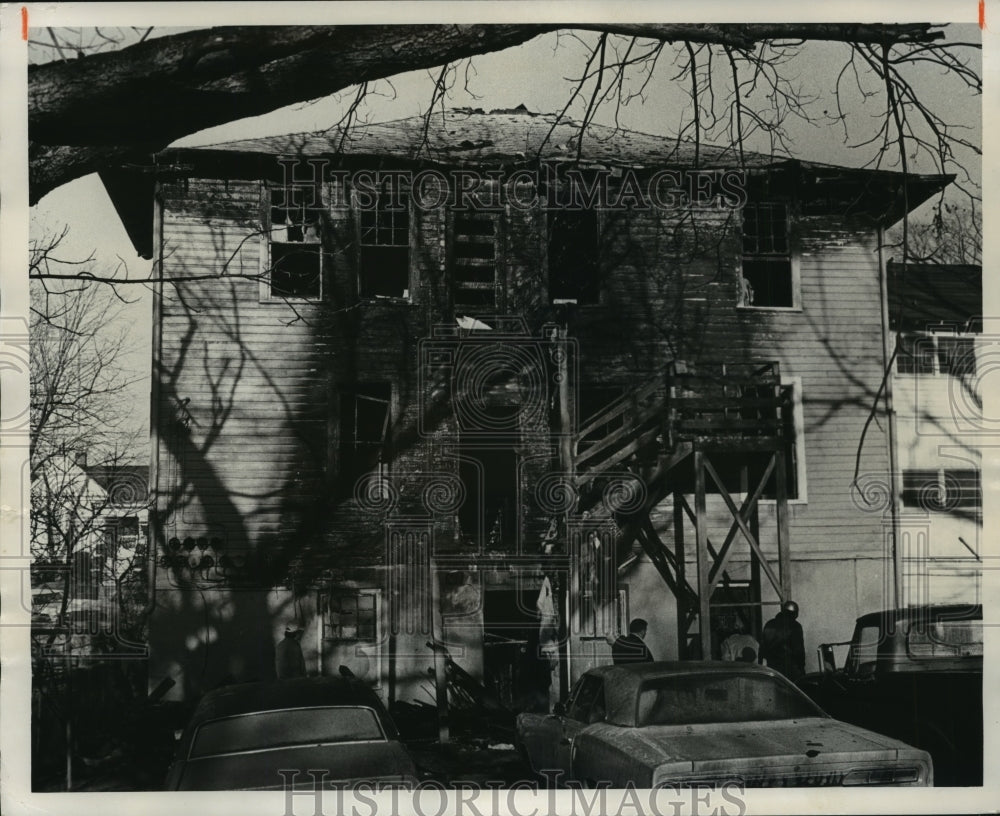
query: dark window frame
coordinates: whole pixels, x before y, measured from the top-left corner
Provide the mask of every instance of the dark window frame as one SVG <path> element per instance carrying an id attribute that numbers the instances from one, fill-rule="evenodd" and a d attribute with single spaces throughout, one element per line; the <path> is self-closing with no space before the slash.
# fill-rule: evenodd
<path id="1" fill-rule="evenodd" d="M 914 376 L 946 376 L 960 379 L 975 378 L 977 374 L 977 365 L 975 343 L 975 337 L 966 335 L 956 334 L 902 332 L 897 335 L 896 374 Z"/>
<path id="2" fill-rule="evenodd" d="M 599 305 L 602 299 L 602 287 L 600 259 L 604 225 L 599 211 L 591 207 L 581 209 L 553 209 L 546 213 L 546 252 L 548 301 L 581 305 Z M 569 259 L 560 259 L 553 253 L 558 253 L 560 248 L 569 253 Z M 582 220 L 568 229 L 564 226 L 574 219 Z M 574 260 L 582 265 L 585 274 L 581 275 L 581 268 L 573 265 Z M 560 236 L 556 233 L 561 229 L 566 230 L 567 234 Z"/>
<path id="3" fill-rule="evenodd" d="M 796 310 L 800 308 L 798 274 L 791 227 L 792 209 L 787 202 L 774 200 L 751 201 L 744 205 L 740 220 L 741 263 L 739 278 L 738 307 L 749 309 L 777 309 Z"/>
<path id="4" fill-rule="evenodd" d="M 377 644 L 381 637 L 380 617 L 381 613 L 381 591 L 377 588 L 366 587 L 352 588 L 338 588 L 323 592 L 320 597 L 320 612 L 322 619 L 324 640 L 332 640 L 344 643 Z"/>
<path id="5" fill-rule="evenodd" d="M 393 390 L 390 382 L 371 382 L 355 384 L 339 388 L 339 422 L 337 444 L 337 473 L 341 482 L 355 482 L 366 475 L 377 471 L 381 473 L 388 464 L 391 454 L 390 448 L 393 411 Z M 359 439 L 359 417 L 365 409 L 371 410 L 380 406 L 384 409 L 379 437 L 367 434 Z M 369 427 L 375 428 L 376 422 Z"/>
<path id="6" fill-rule="evenodd" d="M 900 503 L 902 507 L 936 513 L 947 513 L 957 510 L 973 510 L 977 516 L 981 515 L 983 507 L 982 480 L 981 470 L 977 468 L 903 468 L 901 475 Z"/>
<path id="7" fill-rule="evenodd" d="M 264 188 L 264 234 L 266 238 L 265 274 L 261 282 L 262 300 L 269 301 L 319 302 L 323 300 L 325 287 L 324 233 L 327 214 L 322 182 L 296 182 L 291 184 L 267 184 Z M 288 288 L 282 288 L 280 264 L 288 260 Z M 315 264 L 315 271 L 306 268 Z"/>
<path id="8" fill-rule="evenodd" d="M 504 309 L 501 275 L 500 249 L 501 245 L 501 223 L 497 214 L 477 211 L 473 209 L 457 210 L 453 208 L 449 213 L 450 256 L 452 308 L 455 314 L 500 314 Z"/>
<path id="9" fill-rule="evenodd" d="M 371 206 L 362 206 L 356 190 L 352 197 L 357 227 L 357 296 L 363 300 L 409 300 L 412 295 L 411 266 L 411 239 L 414 221 L 410 204 L 411 190 L 392 176 L 382 180 L 382 186 L 378 191 L 367 193 L 372 199 Z M 401 207 L 393 206 L 398 198 Z"/>
<path id="10" fill-rule="evenodd" d="M 781 388 L 790 390 L 791 398 L 790 409 L 785 417 L 784 434 L 791 437 L 791 443 L 787 448 L 785 461 L 786 479 L 786 501 L 804 504 L 808 504 L 808 481 L 806 457 L 807 449 L 805 434 L 804 398 L 801 378 L 797 376 L 782 379 Z M 773 474 L 768 483 L 768 487 L 760 499 L 765 502 L 775 502 L 774 493 L 775 478 Z"/>
<path id="11" fill-rule="evenodd" d="M 975 339 L 971 337 L 934 335 L 937 348 L 937 360 L 939 373 L 958 378 L 974 378 L 977 373 L 977 369 L 975 353 Z"/>

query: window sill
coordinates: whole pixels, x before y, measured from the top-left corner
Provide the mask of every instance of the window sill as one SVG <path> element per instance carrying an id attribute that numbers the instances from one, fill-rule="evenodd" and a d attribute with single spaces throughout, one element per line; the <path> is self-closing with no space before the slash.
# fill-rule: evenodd
<path id="1" fill-rule="evenodd" d="M 360 303 L 371 304 L 404 305 L 413 305 L 413 299 L 407 296 L 365 296 L 358 299 Z"/>
<path id="2" fill-rule="evenodd" d="M 266 304 L 285 305 L 289 303 L 300 304 L 321 304 L 325 302 L 322 296 L 318 297 L 270 296 L 259 297 L 259 304 Z"/>
<path id="3" fill-rule="evenodd" d="M 975 372 L 971 372 L 967 374 L 962 374 L 935 372 L 905 372 L 893 371 L 894 375 L 898 377 L 906 377 L 918 379 L 930 378 L 942 380 L 954 379 L 962 381 L 968 378 L 972 379 L 977 376 Z"/>
<path id="4" fill-rule="evenodd" d="M 751 306 L 736 304 L 737 311 L 758 312 L 798 313 L 803 311 L 802 306 Z"/>
<path id="5" fill-rule="evenodd" d="M 785 501 L 789 505 L 804 506 L 808 505 L 808 497 L 804 498 L 788 499 Z M 776 505 L 776 499 L 762 498 L 758 500 L 760 504 L 769 505 Z"/>

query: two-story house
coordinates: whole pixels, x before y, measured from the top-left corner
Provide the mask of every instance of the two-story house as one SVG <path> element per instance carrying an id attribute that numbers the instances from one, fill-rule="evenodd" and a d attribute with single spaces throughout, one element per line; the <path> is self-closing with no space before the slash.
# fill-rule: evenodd
<path id="1" fill-rule="evenodd" d="M 49 456 L 32 476 L 33 505 L 32 630 L 34 646 L 45 647 L 39 654 L 72 654 L 84 656 L 121 655 L 142 656 L 146 650 L 139 634 L 141 614 L 147 600 L 148 466 L 132 464 L 88 464 L 84 454 Z"/>
<path id="2" fill-rule="evenodd" d="M 443 671 L 428 642 L 443 642 L 458 665 L 515 706 L 526 660 L 550 660 L 553 697 L 590 666 L 611 659 L 606 637 L 643 616 L 652 653 L 662 659 L 714 652 L 720 632 L 740 613 L 754 630 L 789 596 L 800 603 L 808 650 L 843 635 L 858 614 L 886 605 L 894 575 L 883 510 L 862 483 L 890 472 L 889 425 L 878 421 L 861 437 L 889 361 L 882 231 L 951 180 L 831 166 L 568 122 L 519 110 L 456 110 L 337 132 L 263 138 L 163 151 L 145 172 L 105 173 L 105 183 L 134 241 L 163 278 L 154 313 L 153 473 L 156 603 L 150 626 L 151 684 L 171 675 L 185 695 L 224 681 L 273 674 L 273 645 L 290 621 L 302 625 L 308 670 L 333 674 L 345 664 L 392 700 L 433 699 Z"/>
<path id="3" fill-rule="evenodd" d="M 981 381 L 983 366 L 988 366 L 990 348 L 982 342 L 982 268 L 977 265 L 888 263 L 889 322 L 897 347 L 892 386 L 898 473 L 901 589 L 905 603 L 981 603 L 982 525 L 981 451 L 978 444 L 988 427 L 982 407 Z"/>

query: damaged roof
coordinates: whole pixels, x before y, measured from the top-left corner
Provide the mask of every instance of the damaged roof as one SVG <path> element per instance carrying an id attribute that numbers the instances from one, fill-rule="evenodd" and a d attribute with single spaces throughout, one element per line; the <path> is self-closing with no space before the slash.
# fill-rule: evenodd
<path id="1" fill-rule="evenodd" d="M 693 166 L 697 156 L 700 167 L 767 167 L 788 159 L 745 151 L 743 163 L 737 148 L 700 144 L 696 149 L 695 142 L 592 124 L 583 129 L 581 123 L 552 114 L 534 113 L 523 107 L 491 110 L 459 108 L 375 124 L 356 124 L 346 133 L 341 129 L 246 139 L 177 150 L 213 151 L 314 156 L 394 156 L 407 159 L 424 159 L 447 165 L 497 164 L 577 159 L 578 149 L 581 162 L 626 166 Z"/>
<path id="2" fill-rule="evenodd" d="M 578 162 L 582 165 L 640 169 L 673 168 L 782 170 L 799 179 L 801 198 L 820 213 L 840 210 L 887 227 L 952 182 L 953 175 L 905 175 L 892 171 L 851 168 L 741 150 L 735 145 L 719 146 L 593 124 L 587 125 L 549 113 L 534 113 L 522 107 L 492 110 L 458 108 L 385 122 L 356 124 L 346 131 L 338 126 L 325 131 L 234 140 L 210 145 L 170 147 L 156 155 L 156 165 L 143 172 L 128 169 L 103 171 L 100 175 L 140 256 L 152 257 L 151 203 L 155 176 L 177 175 L 206 178 L 270 178 L 279 172 L 275 157 L 327 158 L 356 166 L 365 159 L 385 163 L 450 167 L 532 167 L 544 162 Z"/>

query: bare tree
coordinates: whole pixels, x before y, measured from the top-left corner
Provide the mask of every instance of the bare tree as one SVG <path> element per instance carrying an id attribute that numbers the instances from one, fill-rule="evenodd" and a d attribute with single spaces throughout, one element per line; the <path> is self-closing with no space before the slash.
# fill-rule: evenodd
<path id="1" fill-rule="evenodd" d="M 32 202 L 63 183 L 88 172 L 121 165 L 148 166 L 151 155 L 174 140 L 204 128 L 313 99 L 413 69 L 434 69 L 439 78 L 430 104 L 439 101 L 450 63 L 481 54 L 502 50 L 567 26 L 547 25 L 451 25 L 295 27 L 228 27 L 148 38 L 127 47 L 29 67 L 29 148 Z M 978 92 L 978 73 L 969 66 L 961 50 L 972 43 L 940 43 L 944 33 L 927 24 L 872 25 L 850 24 L 678 25 L 574 24 L 573 28 L 600 31 L 570 99 L 585 99 L 584 125 L 606 101 L 623 102 L 642 94 L 654 78 L 689 85 L 693 104 L 687 120 L 677 122 L 678 133 L 696 140 L 720 127 L 739 145 L 756 130 L 765 130 L 781 145 L 787 118 L 807 115 L 787 62 L 810 40 L 844 43 L 842 78 L 853 82 L 864 97 L 883 95 L 884 127 L 868 139 L 877 146 L 875 162 L 906 166 L 908 152 L 928 152 L 943 166 L 957 159 L 956 150 L 977 147 L 920 98 L 912 83 L 913 72 L 929 64 Z M 829 120 L 848 126 L 844 105 Z"/>
<path id="2" fill-rule="evenodd" d="M 982 264 L 982 224 L 980 214 L 972 208 L 945 201 L 936 204 L 930 221 L 911 221 L 908 226 L 908 237 L 907 256 L 910 261 L 921 263 L 960 264 Z M 901 255 L 903 238 L 901 225 L 889 233 L 889 248 Z"/>
<path id="3" fill-rule="evenodd" d="M 108 489 L 92 476 L 98 469 L 110 485 L 126 464 L 134 461 L 138 440 L 126 421 L 133 407 L 127 403 L 127 389 L 136 380 L 122 366 L 122 357 L 130 341 L 127 325 L 119 320 L 119 306 L 113 289 L 85 282 L 71 285 L 33 283 L 30 326 L 31 548 L 36 573 L 57 576 L 63 587 L 58 619 L 64 622 L 74 591 L 73 574 L 87 571 L 85 561 L 93 564 L 91 579 L 99 583 L 113 577 L 112 585 L 137 565 L 135 552 L 119 551 L 116 537 L 107 538 L 108 515 L 122 500 L 120 489 Z M 58 264 L 59 249 L 66 231 L 32 242 L 31 265 L 38 268 Z M 89 268 L 90 260 L 71 262 Z"/>

